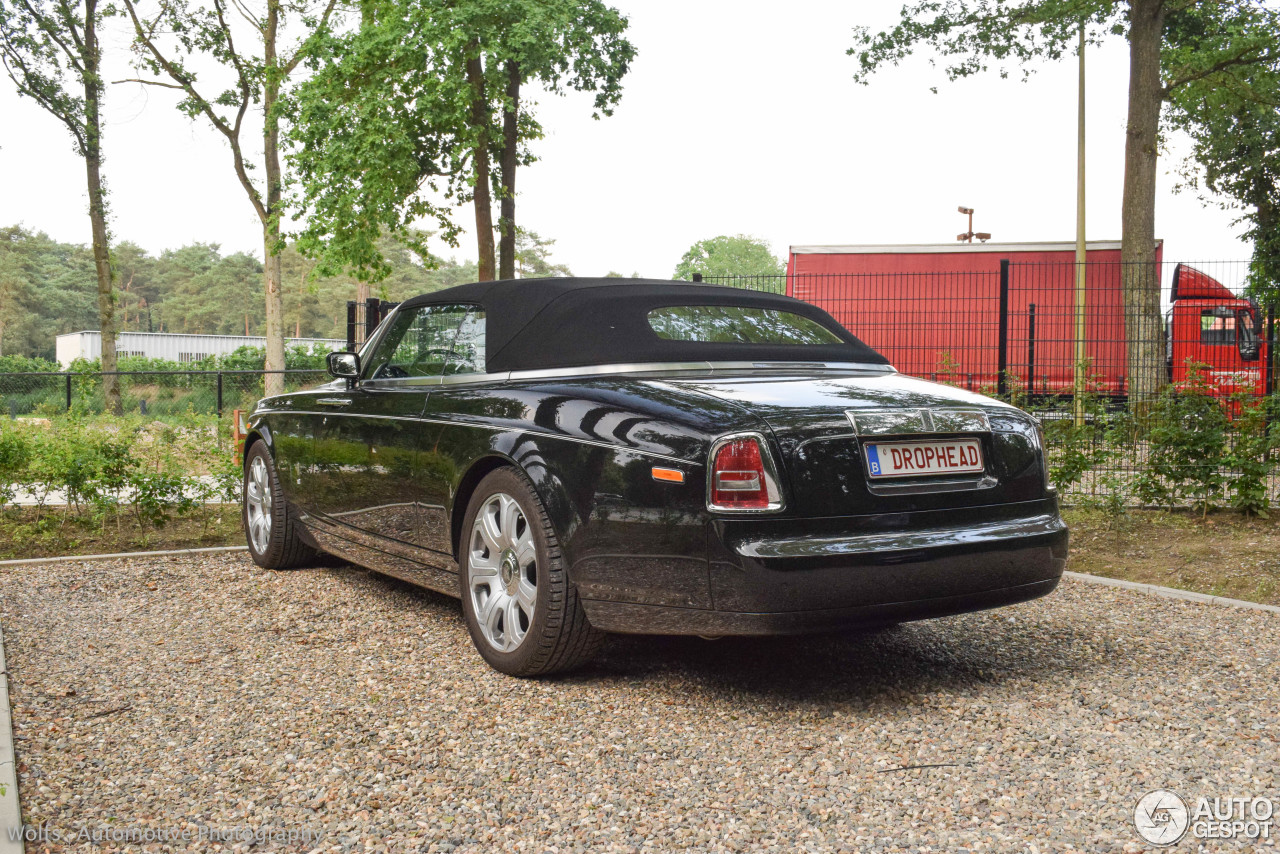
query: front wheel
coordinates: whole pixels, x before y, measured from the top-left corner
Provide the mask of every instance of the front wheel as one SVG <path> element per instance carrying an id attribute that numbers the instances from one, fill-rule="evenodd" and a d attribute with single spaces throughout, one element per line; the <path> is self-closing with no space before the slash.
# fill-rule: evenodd
<path id="1" fill-rule="evenodd" d="M 302 541 L 298 532 L 298 524 L 280 486 L 274 463 L 264 443 L 260 441 L 254 444 L 246 456 L 243 487 L 242 516 L 250 556 L 258 566 L 273 569 L 293 568 L 312 561 L 317 555 L 315 550 Z"/>
<path id="2" fill-rule="evenodd" d="M 514 469 L 504 468 L 491 473 L 480 482 L 467 509 L 459 551 L 461 599 L 468 629 L 479 652 L 492 667 L 508 675 L 528 677 L 546 675 L 579 666 L 594 655 L 604 636 L 590 626 L 566 571 L 554 528 L 527 478 Z"/>

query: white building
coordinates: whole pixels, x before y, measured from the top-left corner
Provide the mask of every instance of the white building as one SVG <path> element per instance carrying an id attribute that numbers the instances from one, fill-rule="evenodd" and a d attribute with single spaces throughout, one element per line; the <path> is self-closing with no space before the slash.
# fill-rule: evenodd
<path id="1" fill-rule="evenodd" d="M 117 336 L 117 353 L 118 357 L 133 356 L 161 359 L 185 363 L 194 362 L 209 356 L 228 354 L 243 346 L 265 347 L 265 337 L 166 333 L 120 332 Z M 97 331 L 80 331 L 56 336 L 56 357 L 62 368 L 68 368 L 74 359 L 79 358 L 90 360 L 100 358 L 102 347 L 101 333 Z M 345 349 L 346 341 L 337 339 L 286 338 L 285 347 L 310 347 L 314 344 L 322 344 L 332 350 Z"/>

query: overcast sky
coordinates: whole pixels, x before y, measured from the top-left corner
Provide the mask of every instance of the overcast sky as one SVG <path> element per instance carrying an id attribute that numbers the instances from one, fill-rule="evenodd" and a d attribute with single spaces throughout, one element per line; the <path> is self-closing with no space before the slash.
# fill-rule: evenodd
<path id="1" fill-rule="evenodd" d="M 951 242 L 967 225 L 956 206 L 976 207 L 975 227 L 1002 241 L 1074 240 L 1075 221 L 1076 66 L 1074 60 L 1042 65 L 1027 84 L 993 74 L 952 84 L 922 56 L 878 74 L 867 87 L 852 82 L 856 59 L 845 55 L 855 25 L 886 26 L 894 22 L 901 0 L 758 2 L 754 0 L 614 0 L 631 20 L 630 36 L 639 50 L 614 117 L 593 121 L 588 97 L 540 96 L 536 109 L 548 137 L 534 145 L 540 161 L 519 174 L 518 222 L 556 241 L 554 258 L 582 276 L 615 271 L 667 278 L 692 242 L 722 233 L 763 237 L 782 258 L 790 245 Z M 177 114 L 171 92 L 126 84 L 109 86 L 104 133 L 114 235 L 156 252 L 199 240 L 261 255 L 261 228 L 230 167 L 229 151 L 215 130 Z M 89 242 L 84 172 L 62 127 L 0 80 L 0 225 L 20 223 L 64 241 Z M 1126 45 L 1120 40 L 1088 52 L 1088 235 L 1091 240 L 1119 239 L 1127 67 Z M 1173 189 L 1184 141 L 1174 139 L 1162 160 L 1155 225 L 1168 260 L 1238 260 L 1250 256 L 1231 214 Z M 465 233 L 460 249 L 438 248 L 445 256 L 474 257 L 474 237 Z M 463 208 L 456 219 L 470 230 L 475 219 Z M 108 48 L 127 44 L 122 33 L 107 39 Z"/>

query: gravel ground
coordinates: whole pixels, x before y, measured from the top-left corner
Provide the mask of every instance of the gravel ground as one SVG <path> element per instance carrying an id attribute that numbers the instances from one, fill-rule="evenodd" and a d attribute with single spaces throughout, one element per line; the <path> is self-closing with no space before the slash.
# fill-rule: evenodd
<path id="1" fill-rule="evenodd" d="M 24 815 L 64 833 L 63 843 L 28 843 L 28 850 L 616 851 L 671 850 L 1102 852 L 1143 850 L 1129 820 L 1138 796 L 1164 786 L 1187 797 L 1280 796 L 1280 619 L 1273 615 L 1168 601 L 1068 581 L 1050 598 L 1002 610 L 916 624 L 862 636 L 753 640 L 616 638 L 591 669 L 553 681 L 518 681 L 490 671 L 474 652 L 455 601 L 347 566 L 270 573 L 234 555 L 21 566 L 0 575 Z M 322 830 L 322 842 L 88 846 L 65 838 L 109 827 Z M 1176 851 L 1227 849 L 1185 839 Z"/>

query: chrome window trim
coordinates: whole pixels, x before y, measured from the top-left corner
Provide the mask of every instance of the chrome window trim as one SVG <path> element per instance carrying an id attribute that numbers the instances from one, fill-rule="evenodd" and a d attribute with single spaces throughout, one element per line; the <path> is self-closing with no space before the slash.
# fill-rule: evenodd
<path id="1" fill-rule="evenodd" d="M 567 378 L 613 374 L 683 372 L 701 372 L 711 376 L 724 371 L 756 370 L 769 371 L 796 371 L 849 372 L 884 374 L 898 373 L 892 366 L 868 363 L 820 362 L 798 360 L 794 362 L 765 361 L 759 362 L 676 362 L 626 363 L 546 369 L 510 371 L 508 375 L 510 381 L 533 379 Z"/>
<path id="2" fill-rule="evenodd" d="M 706 462 L 706 507 L 710 512 L 738 515 L 752 515 L 779 512 L 785 509 L 785 498 L 782 493 L 778 472 L 769 443 L 762 433 L 755 431 L 744 431 L 722 435 L 712 443 Z M 717 453 L 725 445 L 733 440 L 753 438 L 761 449 L 761 457 L 764 470 L 766 491 L 771 499 L 765 508 L 740 508 L 717 505 L 712 502 L 712 479 L 714 471 L 714 461 Z"/>
<path id="3" fill-rule="evenodd" d="M 715 377 L 719 372 L 749 370 L 778 372 L 785 371 L 807 371 L 829 373 L 854 373 L 892 374 L 898 372 L 892 366 L 865 363 L 769 362 L 672 362 L 668 363 L 623 363 L 593 366 L 468 374 L 457 374 L 445 376 L 371 379 L 360 381 L 361 387 L 384 388 L 492 383 L 500 384 L 528 380 L 563 379 L 621 374 L 699 373 Z"/>

